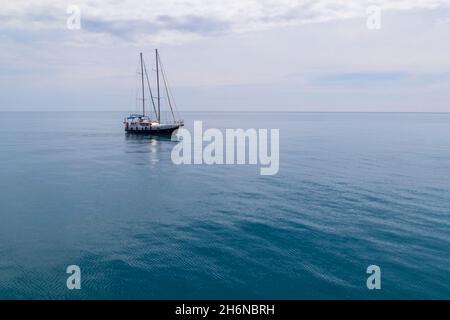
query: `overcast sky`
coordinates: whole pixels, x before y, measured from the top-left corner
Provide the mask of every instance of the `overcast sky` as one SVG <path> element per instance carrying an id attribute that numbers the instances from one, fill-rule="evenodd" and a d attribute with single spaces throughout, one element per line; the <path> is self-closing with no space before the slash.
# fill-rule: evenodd
<path id="1" fill-rule="evenodd" d="M 203 110 L 314 111 L 427 111 L 450 112 L 450 0 L 399 0 L 395 1 L 329 0 L 306 1 L 284 0 L 207 0 L 149 0 L 80 0 L 62 1 L 40 0 L 0 0 L 0 110 L 135 110 L 136 70 L 139 52 L 143 51 L 149 67 L 153 61 L 153 49 L 158 47 L 180 111 Z M 381 30 L 370 30 L 367 26 L 367 6 L 381 7 Z M 81 29 L 67 29 L 68 5 L 77 5 L 81 13 Z"/>

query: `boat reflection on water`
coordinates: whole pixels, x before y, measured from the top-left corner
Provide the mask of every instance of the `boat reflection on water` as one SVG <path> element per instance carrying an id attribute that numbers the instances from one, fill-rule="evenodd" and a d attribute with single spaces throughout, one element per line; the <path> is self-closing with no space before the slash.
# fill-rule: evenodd
<path id="1" fill-rule="evenodd" d="M 161 141 L 167 141 L 171 143 L 172 139 L 171 135 L 159 135 L 145 134 L 141 134 L 137 135 L 133 133 L 127 133 L 126 132 L 125 137 L 127 141 L 140 141 L 146 143 L 156 144 Z"/>
<path id="2" fill-rule="evenodd" d="M 149 166 L 153 168 L 155 164 L 161 161 L 165 163 L 171 163 L 171 153 L 173 148 L 178 142 L 172 140 L 170 135 L 160 135 L 142 134 L 138 135 L 129 133 L 124 135 L 125 139 L 124 148 L 125 153 L 130 154 L 130 161 L 134 161 L 136 164 Z"/>

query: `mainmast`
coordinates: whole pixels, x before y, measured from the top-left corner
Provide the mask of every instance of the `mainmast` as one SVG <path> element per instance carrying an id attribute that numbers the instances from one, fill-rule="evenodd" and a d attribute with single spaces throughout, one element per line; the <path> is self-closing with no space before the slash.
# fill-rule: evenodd
<path id="1" fill-rule="evenodd" d="M 160 86 L 159 79 L 159 74 L 158 49 L 155 49 L 156 68 L 157 78 L 157 97 L 158 113 L 157 118 L 158 116 L 158 121 L 160 124 L 160 91 L 159 84 Z"/>
<path id="2" fill-rule="evenodd" d="M 142 92 L 142 100 L 143 116 L 145 116 L 145 101 L 144 84 L 144 75 L 143 64 L 143 60 L 142 51 L 140 54 L 141 70 L 141 74 Z"/>

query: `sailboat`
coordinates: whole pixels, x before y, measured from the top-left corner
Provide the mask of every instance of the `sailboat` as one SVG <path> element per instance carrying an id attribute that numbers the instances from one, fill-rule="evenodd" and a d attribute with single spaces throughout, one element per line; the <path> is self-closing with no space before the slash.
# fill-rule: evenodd
<path id="1" fill-rule="evenodd" d="M 177 119 L 177 111 L 173 96 L 170 90 L 165 72 L 158 53 L 158 49 L 155 49 L 156 75 L 156 85 L 157 93 L 156 98 L 153 94 L 150 84 L 149 78 L 143 57 L 142 52 L 140 54 L 140 72 L 137 73 L 140 75 L 141 91 L 140 93 L 141 97 L 137 99 L 142 101 L 142 114 L 131 114 L 123 120 L 126 133 L 135 134 L 164 135 L 170 135 L 180 127 L 184 125 L 183 120 Z M 166 119 L 162 119 L 161 114 L 161 99 L 165 99 L 170 110 Z M 166 95 L 163 98 L 160 94 L 160 86 L 161 88 L 160 78 L 162 78 Z M 151 111 L 146 114 L 146 102 L 153 107 L 153 114 Z M 144 75 L 148 90 L 148 99 L 145 95 L 146 90 L 145 88 Z"/>

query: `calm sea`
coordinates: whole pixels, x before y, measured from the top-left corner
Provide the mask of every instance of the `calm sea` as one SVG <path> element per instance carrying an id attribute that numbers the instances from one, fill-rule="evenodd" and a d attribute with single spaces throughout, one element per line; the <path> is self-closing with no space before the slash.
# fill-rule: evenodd
<path id="1" fill-rule="evenodd" d="M 175 143 L 165 139 L 126 137 L 121 123 L 126 113 L 117 112 L 55 113 L 0 113 L 0 298 L 16 299 L 125 298 L 161 299 L 168 298 L 232 298 L 345 299 L 450 298 L 450 114 L 266 113 L 183 113 L 188 128 L 197 120 L 202 120 L 205 127 L 230 128 L 280 128 L 280 170 L 277 176 L 260 176 L 257 166 L 176 166 L 171 162 L 170 153 Z M 82 273 L 82 289 L 70 292 L 66 286 L 68 265 L 79 265 Z M 381 268 L 381 290 L 368 290 L 366 268 L 373 263 Z"/>

